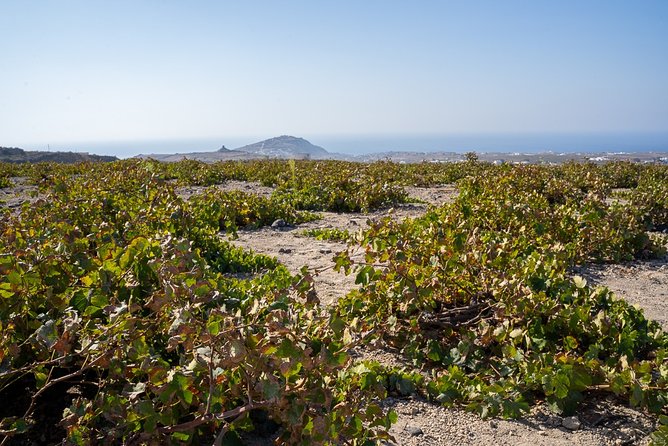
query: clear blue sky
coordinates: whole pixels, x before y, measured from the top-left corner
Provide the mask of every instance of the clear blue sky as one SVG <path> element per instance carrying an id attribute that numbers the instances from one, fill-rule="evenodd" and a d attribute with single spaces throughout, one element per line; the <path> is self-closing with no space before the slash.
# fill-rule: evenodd
<path id="1" fill-rule="evenodd" d="M 0 0 L 0 146 L 30 147 L 100 141 L 217 139 L 248 142 L 277 135 L 352 137 L 356 135 L 400 135 L 470 133 L 668 132 L 668 1 L 394 1 L 382 0 L 326 1 L 50 1 Z"/>

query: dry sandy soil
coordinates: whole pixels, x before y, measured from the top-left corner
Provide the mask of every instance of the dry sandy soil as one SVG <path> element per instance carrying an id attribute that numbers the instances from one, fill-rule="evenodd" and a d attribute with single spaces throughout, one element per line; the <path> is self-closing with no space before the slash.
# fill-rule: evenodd
<path id="1" fill-rule="evenodd" d="M 629 302 L 642 308 L 647 318 L 655 320 L 661 324 L 664 331 L 668 331 L 668 262 L 666 258 L 658 260 L 644 261 L 638 261 L 625 264 L 607 265 L 593 265 L 582 271 L 581 275 L 591 283 L 604 285 Z"/>
<path id="2" fill-rule="evenodd" d="M 38 189 L 37 186 L 29 185 L 27 183 L 27 179 L 20 177 L 12 177 L 13 186 L 8 188 L 0 188 L 0 208 L 6 207 L 16 212 L 24 202 L 34 202 L 39 198 L 37 194 Z"/>

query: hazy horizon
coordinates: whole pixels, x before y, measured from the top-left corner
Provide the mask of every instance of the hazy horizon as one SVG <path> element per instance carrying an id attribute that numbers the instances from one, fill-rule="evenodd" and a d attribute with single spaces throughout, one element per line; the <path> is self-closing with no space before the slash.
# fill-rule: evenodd
<path id="1" fill-rule="evenodd" d="M 626 133 L 559 134 L 547 133 L 446 134 L 400 135 L 290 135 L 304 138 L 313 144 L 325 148 L 328 152 L 356 155 L 396 151 L 431 152 L 456 152 L 460 153 L 471 151 L 493 153 L 525 152 L 529 153 L 550 152 L 668 152 L 668 133 Z M 246 136 L 160 140 L 114 141 L 95 141 L 47 144 L 30 144 L 20 147 L 26 150 L 41 150 L 87 152 L 100 155 L 112 155 L 121 158 L 127 158 L 142 154 L 168 154 L 198 152 L 212 152 L 224 145 L 229 149 L 234 149 L 279 135 L 268 136 Z"/>

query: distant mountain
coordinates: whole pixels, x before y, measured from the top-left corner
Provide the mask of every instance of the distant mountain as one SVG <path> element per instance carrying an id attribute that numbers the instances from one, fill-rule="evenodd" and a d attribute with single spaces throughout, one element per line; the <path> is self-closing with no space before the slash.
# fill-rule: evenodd
<path id="1" fill-rule="evenodd" d="M 208 162 L 278 158 L 279 159 L 350 159 L 349 156 L 328 152 L 323 148 L 312 144 L 305 139 L 292 136 L 283 135 L 278 137 L 272 138 L 235 149 L 229 149 L 223 144 L 219 150 L 208 152 L 196 152 L 169 154 L 143 154 L 136 157 L 141 158 L 149 158 L 161 161 L 172 162 L 187 159 Z"/>
<path id="2" fill-rule="evenodd" d="M 18 163 L 33 162 L 46 162 L 69 163 L 74 163 L 87 161 L 96 162 L 109 162 L 118 160 L 118 158 L 111 156 L 105 156 L 95 155 L 83 152 L 57 152 L 35 151 L 28 151 L 18 148 L 14 148 L 0 147 L 0 162 Z"/>
<path id="3" fill-rule="evenodd" d="M 312 144 L 305 139 L 287 135 L 283 135 L 238 148 L 234 150 L 243 152 L 250 153 L 260 156 L 274 158 L 312 158 L 316 159 L 327 158 L 331 158 L 330 153 L 323 148 Z"/>

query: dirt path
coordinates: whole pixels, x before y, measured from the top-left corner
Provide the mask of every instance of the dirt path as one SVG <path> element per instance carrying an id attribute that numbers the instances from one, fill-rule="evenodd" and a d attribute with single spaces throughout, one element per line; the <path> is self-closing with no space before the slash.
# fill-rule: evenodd
<path id="1" fill-rule="evenodd" d="M 334 272 L 332 259 L 335 253 L 345 249 L 345 244 L 314 240 L 298 235 L 301 229 L 275 229 L 265 228 L 254 231 L 240 231 L 236 240 L 230 240 L 236 245 L 264 254 L 274 256 L 293 273 L 298 272 L 306 264 L 314 274 L 314 288 L 322 304 L 327 305 L 333 304 L 339 296 L 344 295 L 354 287 L 354 278 Z"/>
<path id="2" fill-rule="evenodd" d="M 354 276 L 335 272 L 333 259 L 336 253 L 345 250 L 346 246 L 343 242 L 322 241 L 303 235 L 303 230 L 320 228 L 347 230 L 352 234 L 366 226 L 368 220 L 373 220 L 390 216 L 396 219 L 401 219 L 422 215 L 428 206 L 423 204 L 414 205 L 399 206 L 391 211 L 383 211 L 367 214 L 341 214 L 326 212 L 321 213 L 323 218 L 319 220 L 299 225 L 298 227 L 276 228 L 267 227 L 257 230 L 239 231 L 237 239 L 230 240 L 233 244 L 264 254 L 274 256 L 294 274 L 306 265 L 314 274 L 314 288 L 322 304 L 326 306 L 335 304 L 338 298 L 346 294 L 355 287 Z M 360 260 L 363 253 L 361 250 L 351 257 L 355 260 Z"/>

